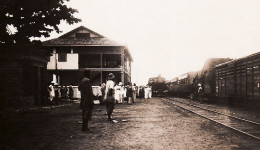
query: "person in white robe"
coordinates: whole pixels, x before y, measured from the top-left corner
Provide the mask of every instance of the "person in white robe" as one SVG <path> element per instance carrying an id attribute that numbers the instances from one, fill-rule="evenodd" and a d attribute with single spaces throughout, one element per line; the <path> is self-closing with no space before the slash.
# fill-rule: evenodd
<path id="1" fill-rule="evenodd" d="M 152 98 L 152 87 L 150 86 L 148 86 L 148 98 Z"/>
<path id="2" fill-rule="evenodd" d="M 148 99 L 149 94 L 149 90 L 147 85 L 144 90 L 145 96 L 144 94 L 145 99 Z"/>
<path id="3" fill-rule="evenodd" d="M 121 86 L 117 85 L 114 87 L 115 91 L 115 97 L 116 103 L 120 103 L 119 102 L 121 98 L 120 98 L 122 94 L 121 90 Z"/>
<path id="4" fill-rule="evenodd" d="M 52 83 L 50 84 L 48 89 L 49 93 L 49 98 L 50 102 L 52 102 L 54 97 L 55 97 L 55 93 L 53 85 L 54 85 L 54 82 L 50 82 Z"/>

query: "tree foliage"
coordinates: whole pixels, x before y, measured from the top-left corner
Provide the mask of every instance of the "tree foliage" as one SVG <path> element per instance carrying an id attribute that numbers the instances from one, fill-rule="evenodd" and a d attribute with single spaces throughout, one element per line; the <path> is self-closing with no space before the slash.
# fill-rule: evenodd
<path id="1" fill-rule="evenodd" d="M 82 21 L 72 15 L 78 11 L 76 9 L 70 8 L 65 5 L 65 2 L 70 0 L 1 0 L 0 7 L 0 45 L 11 45 L 15 43 L 18 44 L 26 44 L 31 43 L 29 37 L 50 37 L 50 32 L 55 31 L 59 34 L 61 32 L 58 27 L 61 21 L 63 20 L 70 24 L 76 23 Z M 16 28 L 16 33 L 12 33 L 10 27 Z"/>

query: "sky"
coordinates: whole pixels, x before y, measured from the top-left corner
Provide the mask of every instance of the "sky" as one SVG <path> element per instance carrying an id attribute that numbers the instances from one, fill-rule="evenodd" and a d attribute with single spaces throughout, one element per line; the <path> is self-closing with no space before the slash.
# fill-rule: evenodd
<path id="1" fill-rule="evenodd" d="M 70 0 L 67 5 L 80 11 L 74 15 L 83 21 L 73 25 L 69 25 L 64 22 L 58 27 L 64 32 L 60 34 L 52 33 L 50 39 L 55 38 L 82 25 L 110 39 L 128 46 L 133 59 L 132 68 L 132 82 L 141 85 L 147 84 L 149 78 L 161 75 L 168 80 L 172 79 L 187 72 L 202 69 L 203 65 L 207 58 L 240 58 L 260 51 L 260 0 Z"/>

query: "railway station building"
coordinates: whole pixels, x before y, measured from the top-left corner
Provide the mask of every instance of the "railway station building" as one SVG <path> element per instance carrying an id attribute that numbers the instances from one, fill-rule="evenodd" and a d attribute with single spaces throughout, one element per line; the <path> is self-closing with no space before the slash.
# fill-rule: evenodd
<path id="1" fill-rule="evenodd" d="M 44 42 L 43 47 L 51 52 L 50 60 L 47 65 L 49 80 L 54 82 L 59 85 L 63 85 L 67 86 L 72 83 L 77 86 L 83 77 L 83 70 L 90 70 L 91 79 L 91 85 L 96 86 L 106 82 L 109 73 L 113 73 L 115 76 L 115 82 L 117 83 L 122 82 L 124 85 L 131 81 L 131 63 L 133 60 L 131 55 L 127 47 L 121 44 L 119 44 L 107 38 L 102 35 L 91 30 L 83 26 L 77 28 L 55 39 L 49 40 Z"/>

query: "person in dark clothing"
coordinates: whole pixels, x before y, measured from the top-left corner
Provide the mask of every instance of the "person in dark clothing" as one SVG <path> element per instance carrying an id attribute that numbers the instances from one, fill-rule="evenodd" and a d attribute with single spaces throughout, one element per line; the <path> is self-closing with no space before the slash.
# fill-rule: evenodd
<path id="1" fill-rule="evenodd" d="M 58 104 L 59 94 L 59 89 L 57 85 L 54 87 L 55 92 L 55 96 L 54 101 L 55 99 L 55 104 Z"/>
<path id="2" fill-rule="evenodd" d="M 140 98 L 144 98 L 144 87 L 141 87 L 139 92 L 139 96 Z"/>
<path id="3" fill-rule="evenodd" d="M 101 86 L 101 90 L 102 96 L 100 103 L 102 106 L 104 103 L 104 99 L 106 87 L 106 84 L 104 82 Z"/>
<path id="4" fill-rule="evenodd" d="M 72 87 L 73 83 L 71 83 L 69 87 L 69 94 L 70 102 L 73 102 L 73 91 L 74 93 L 73 89 L 73 85 Z"/>
<path id="5" fill-rule="evenodd" d="M 63 84 L 60 89 L 61 97 L 62 100 L 65 96 L 65 90 Z"/>
<path id="6" fill-rule="evenodd" d="M 133 93 L 132 84 L 133 83 L 129 82 L 127 88 L 127 94 L 126 92 L 127 98 L 127 102 L 130 104 L 134 103 L 133 102 Z"/>
<path id="7" fill-rule="evenodd" d="M 81 98 L 80 107 L 82 110 L 82 121 L 83 119 L 82 130 L 84 132 L 91 132 L 89 128 L 88 127 L 88 121 L 90 121 L 91 120 L 92 112 L 93 107 L 94 103 L 93 101 L 94 97 L 92 90 L 92 88 L 90 82 L 90 71 L 86 70 L 85 72 L 84 70 L 84 77 L 80 83 L 78 87 L 78 88 L 81 93 Z"/>

